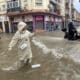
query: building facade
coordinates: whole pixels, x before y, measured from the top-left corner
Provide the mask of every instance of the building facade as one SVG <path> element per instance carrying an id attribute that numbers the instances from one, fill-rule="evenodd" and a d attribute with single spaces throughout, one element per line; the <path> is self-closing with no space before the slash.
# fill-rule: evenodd
<path id="1" fill-rule="evenodd" d="M 79 26 L 80 28 L 80 13 L 78 13 L 75 9 L 74 11 L 73 18 L 74 24 L 77 28 Z"/>
<path id="2" fill-rule="evenodd" d="M 31 31 L 50 31 L 54 30 L 56 26 L 57 26 L 61 27 L 62 23 L 62 16 L 60 16 L 60 14 L 59 7 L 57 7 L 58 3 L 56 3 L 50 0 L 9 0 L 11 1 L 7 1 L 7 16 L 9 17 L 10 25 L 10 30 L 8 31 L 13 32 L 14 32 L 18 29 L 17 28 L 16 26 L 19 21 L 23 21 L 27 23 L 29 27 L 28 29 Z"/>
<path id="3" fill-rule="evenodd" d="M 65 19 L 66 25 L 68 23 L 68 19 L 72 19 L 74 22 L 75 27 L 77 25 L 79 25 L 80 27 L 80 13 L 77 12 L 75 8 L 74 10 L 73 1 L 74 0 L 66 0 L 65 3 Z"/>
<path id="4" fill-rule="evenodd" d="M 7 4 L 6 0 L 0 0 L 0 28 L 1 28 L 3 32 L 9 32 L 9 20 L 7 14 L 6 16 L 7 8 Z"/>
<path id="5" fill-rule="evenodd" d="M 61 28 L 67 24 L 67 20 L 71 18 L 72 19 L 77 22 L 78 21 L 79 23 L 80 19 L 80 13 L 79 13 L 73 8 L 72 1 L 74 0 L 0 0 L 0 27 L 3 31 L 4 32 L 15 32 L 17 29 L 17 24 L 19 21 L 23 21 L 27 23 L 29 27 L 28 29 L 31 31 L 52 31 L 56 29 L 56 25 L 57 26 Z"/>

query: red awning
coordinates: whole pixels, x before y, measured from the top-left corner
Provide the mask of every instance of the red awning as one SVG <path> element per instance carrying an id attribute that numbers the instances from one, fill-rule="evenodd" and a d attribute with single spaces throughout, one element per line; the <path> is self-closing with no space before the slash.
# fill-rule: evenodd
<path id="1" fill-rule="evenodd" d="M 45 14 L 52 15 L 61 16 L 55 13 L 53 13 L 42 11 L 34 11 L 36 12 L 31 11 L 29 12 L 9 12 L 5 15 L 10 16 L 15 16 L 22 15 L 26 15 L 33 14 L 31 15 L 35 14 L 39 14 L 44 15 Z"/>

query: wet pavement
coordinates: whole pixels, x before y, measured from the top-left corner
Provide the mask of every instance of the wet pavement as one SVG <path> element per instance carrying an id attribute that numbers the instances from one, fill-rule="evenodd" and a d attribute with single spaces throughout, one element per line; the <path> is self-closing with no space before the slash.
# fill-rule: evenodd
<path id="1" fill-rule="evenodd" d="M 36 34 L 36 36 L 34 37 L 31 45 L 33 54 L 33 59 L 31 65 L 26 65 L 26 64 L 22 67 L 19 69 L 15 71 L 7 71 L 3 70 L 3 68 L 11 66 L 15 64 L 15 63 L 18 59 L 17 55 L 17 51 L 16 46 L 12 49 L 14 50 L 10 52 L 7 51 L 8 45 L 13 35 L 14 34 L 2 34 L 2 39 L 0 41 L 0 79 L 3 80 L 80 80 L 80 42 L 79 40 L 75 41 L 70 41 L 66 40 L 62 37 L 65 35 L 61 32 L 43 32 L 45 33 L 40 33 Z M 30 66 L 35 64 L 41 64 L 41 66 L 37 68 L 33 68 Z"/>

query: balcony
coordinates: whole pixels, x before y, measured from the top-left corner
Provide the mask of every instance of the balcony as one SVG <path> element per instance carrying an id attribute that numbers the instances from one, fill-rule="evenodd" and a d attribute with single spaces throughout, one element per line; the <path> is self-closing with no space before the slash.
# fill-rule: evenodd
<path id="1" fill-rule="evenodd" d="M 8 1 L 7 4 L 7 12 L 14 12 L 22 10 L 21 9 L 20 1 L 18 0 L 14 0 L 16 1 Z"/>

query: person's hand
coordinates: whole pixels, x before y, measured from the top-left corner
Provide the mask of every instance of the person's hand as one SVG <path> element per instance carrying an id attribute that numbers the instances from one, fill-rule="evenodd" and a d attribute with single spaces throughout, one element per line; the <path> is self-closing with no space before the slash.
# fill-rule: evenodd
<path id="1" fill-rule="evenodd" d="M 11 47 L 7 49 L 10 51 L 13 49 Z"/>

